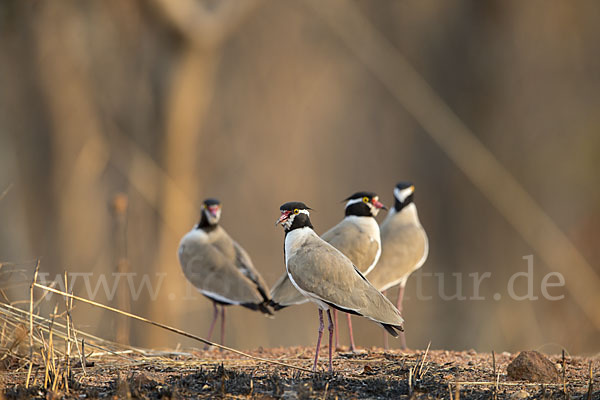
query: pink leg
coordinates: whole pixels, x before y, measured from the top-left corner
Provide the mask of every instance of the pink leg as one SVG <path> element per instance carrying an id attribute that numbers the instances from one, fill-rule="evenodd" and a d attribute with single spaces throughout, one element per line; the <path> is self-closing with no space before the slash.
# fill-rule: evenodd
<path id="1" fill-rule="evenodd" d="M 221 317 L 222 315 L 221 322 L 221 340 L 220 344 L 223 345 L 224 345 L 225 330 L 225 308 L 226 307 L 222 306 L 221 311 Z"/>
<path id="2" fill-rule="evenodd" d="M 397 308 L 400 312 L 402 315 L 402 305 L 404 293 L 405 285 L 401 284 L 398 292 L 397 307 Z M 406 350 L 407 348 L 405 336 L 404 331 L 400 331 L 399 334 L 401 342 L 401 348 L 402 350 Z"/>
<path id="3" fill-rule="evenodd" d="M 389 349 L 389 341 L 388 334 L 384 329 L 383 333 L 384 349 L 387 352 Z M 382 292 L 385 297 L 387 290 Z"/>
<path id="4" fill-rule="evenodd" d="M 338 316 L 337 311 L 335 308 L 333 311 L 333 314 L 335 322 L 335 346 L 336 350 L 339 349 L 339 339 L 338 320 Z"/>
<path id="5" fill-rule="evenodd" d="M 215 326 L 216 321 L 218 317 L 218 309 L 217 304 L 213 302 L 213 308 L 214 310 L 213 319 L 210 326 L 207 340 L 210 341 L 212 336 L 213 331 Z M 205 345 L 204 349 L 206 350 L 210 347 L 207 345 Z"/>
<path id="6" fill-rule="evenodd" d="M 318 338 L 314 363 L 313 368 L 313 372 L 316 372 L 318 358 L 323 330 L 324 330 L 323 315 L 322 311 L 319 307 L 319 329 Z"/>
<path id="7" fill-rule="evenodd" d="M 350 349 L 353 353 L 354 352 L 356 351 L 356 347 L 354 342 L 353 333 L 352 327 L 351 316 L 350 314 L 346 314 L 347 316 L 348 326 L 349 330 L 350 344 Z"/>
<path id="8" fill-rule="evenodd" d="M 329 330 L 329 371 L 331 372 L 333 371 L 332 362 L 332 346 L 333 336 L 334 326 L 331 315 L 330 310 L 328 310 L 327 313 L 329 324 L 328 328 Z"/>

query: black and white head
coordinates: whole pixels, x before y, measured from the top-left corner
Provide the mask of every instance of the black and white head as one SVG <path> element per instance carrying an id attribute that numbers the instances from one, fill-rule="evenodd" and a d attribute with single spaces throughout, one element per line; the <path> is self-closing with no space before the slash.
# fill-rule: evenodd
<path id="1" fill-rule="evenodd" d="M 287 202 L 280 207 L 281 216 L 280 216 L 275 225 L 280 224 L 283 226 L 285 232 L 287 233 L 292 230 L 299 228 L 308 227 L 312 229 L 313 227 L 310 220 L 309 210 L 313 210 L 302 202 Z"/>
<path id="2" fill-rule="evenodd" d="M 394 189 L 395 204 L 394 207 L 396 211 L 400 211 L 405 207 L 413 202 L 415 187 L 411 182 L 399 182 Z"/>
<path id="3" fill-rule="evenodd" d="M 204 200 L 202 206 L 201 215 L 201 219 L 198 225 L 199 229 L 205 229 L 215 228 L 218 224 L 221 214 L 221 202 L 214 198 L 208 198 Z"/>
<path id="4" fill-rule="evenodd" d="M 369 216 L 376 217 L 381 209 L 388 210 L 379 200 L 379 197 L 374 192 L 357 192 L 345 199 L 346 203 L 345 212 L 345 216 Z"/>

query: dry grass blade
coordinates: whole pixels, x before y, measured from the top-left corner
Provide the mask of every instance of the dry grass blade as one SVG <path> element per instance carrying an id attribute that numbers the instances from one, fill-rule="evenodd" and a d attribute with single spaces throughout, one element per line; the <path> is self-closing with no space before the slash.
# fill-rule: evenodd
<path id="1" fill-rule="evenodd" d="M 495 355 L 495 351 L 492 351 L 493 374 L 493 375 L 496 379 L 496 384 L 494 385 L 493 392 L 493 397 L 492 395 L 493 400 L 496 400 L 497 398 L 498 389 L 499 375 L 500 375 L 498 371 L 498 374 L 496 374 L 496 366 Z"/>
<path id="2" fill-rule="evenodd" d="M 65 339 L 66 354 L 67 374 L 68 376 L 70 368 L 71 346 L 71 341 L 70 318 L 70 308 L 69 306 L 70 298 L 66 297 L 64 298 L 65 302 L 66 318 L 67 336 Z M 65 284 L 65 288 L 68 288 L 68 275 L 65 270 L 64 276 Z"/>
<path id="3" fill-rule="evenodd" d="M 36 265 L 32 282 L 30 286 L 30 300 L 29 321 L 29 325 L 30 329 L 29 333 L 30 337 L 30 362 L 28 370 L 27 378 L 26 383 L 26 388 L 28 388 L 32 370 L 33 364 L 33 312 L 34 306 L 33 299 L 34 287 L 36 284 L 38 274 L 40 265 L 40 262 L 38 258 Z"/>
<path id="4" fill-rule="evenodd" d="M 413 392 L 413 388 L 412 381 L 414 367 L 413 367 L 409 369 L 408 380 L 408 392 L 409 398 L 412 397 Z"/>
<path id="5" fill-rule="evenodd" d="M 431 342 L 431 340 L 428 344 L 420 365 L 417 377 L 419 379 L 421 379 L 423 375 L 423 371 L 422 370 L 430 348 Z"/>
<path id="6" fill-rule="evenodd" d="M 562 349 L 562 370 L 563 388 L 563 392 L 566 399 L 568 397 L 566 387 L 566 366 L 565 351 L 566 350 Z"/>
<path id="7" fill-rule="evenodd" d="M 58 308 L 58 304 L 56 304 L 53 312 L 49 329 L 48 350 L 47 348 L 48 354 L 46 359 L 50 361 L 46 364 L 50 367 L 48 375 L 50 380 L 52 384 L 52 391 L 56 391 L 57 374 L 57 367 L 55 357 L 54 338 L 53 331 L 55 318 L 57 314 Z"/>
<path id="8" fill-rule="evenodd" d="M 29 319 L 29 313 L 26 311 L 8 304 L 0 304 L 0 313 L 5 317 L 5 323 L 7 323 L 15 328 L 24 321 Z M 106 344 L 104 345 L 115 347 L 120 346 L 117 344 L 90 334 L 83 331 L 79 331 L 73 328 L 72 321 L 71 323 L 71 330 L 74 335 L 73 342 L 76 342 L 76 335 L 79 334 L 96 342 Z M 33 314 L 34 324 L 43 331 L 47 332 L 48 328 L 44 325 L 49 323 L 50 319 Z M 64 325 L 59 322 L 55 321 L 53 325 L 62 329 L 66 329 L 66 325 Z M 62 338 L 66 338 L 66 333 L 59 331 L 55 331 L 56 335 Z M 95 347 L 103 351 L 109 352 L 111 351 L 97 345 Z M 125 347 L 141 353 L 143 351 L 130 347 Z M 34 341 L 39 340 L 34 337 Z M 114 354 L 116 352 L 110 352 Z"/>
<path id="9" fill-rule="evenodd" d="M 322 398 L 322 400 L 325 400 L 327 398 L 327 394 L 329 387 L 329 382 L 326 383 L 326 384 Z"/>
<path id="10" fill-rule="evenodd" d="M 89 304 L 101 308 L 108 310 L 163 329 L 198 341 L 208 345 L 240 355 L 252 359 L 288 368 L 300 370 L 306 372 L 313 373 L 310 369 L 284 363 L 274 360 L 253 356 L 247 353 L 225 346 L 211 342 L 205 339 L 176 328 L 150 320 L 146 318 L 130 313 L 90 300 L 49 287 L 36 283 L 34 285 L 39 288 Z"/>

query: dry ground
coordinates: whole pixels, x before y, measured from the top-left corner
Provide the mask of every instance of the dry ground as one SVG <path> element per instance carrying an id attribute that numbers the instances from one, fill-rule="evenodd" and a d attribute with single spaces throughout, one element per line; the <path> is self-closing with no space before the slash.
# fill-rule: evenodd
<path id="1" fill-rule="evenodd" d="M 45 376 L 43 367 L 33 368 L 34 385 L 27 390 L 24 385 L 27 373 L 21 362 L 15 362 L 13 366 L 7 364 L 0 377 L 3 396 L 7 399 L 36 397 L 41 398 L 198 398 L 325 399 L 369 398 L 374 399 L 406 399 L 411 397 L 416 399 L 449 398 L 489 399 L 496 398 L 600 399 L 600 358 L 566 357 L 566 397 L 563 391 L 563 383 L 547 384 L 532 384 L 510 381 L 506 374 L 506 367 L 515 354 L 502 353 L 496 355 L 497 370 L 500 374 L 498 388 L 484 382 L 495 382 L 493 370 L 492 355 L 488 353 L 441 351 L 429 351 L 423 361 L 425 351 L 387 352 L 374 348 L 363 354 L 337 353 L 334 358 L 334 374 L 322 372 L 313 374 L 253 360 L 225 352 L 196 350 L 188 352 L 170 352 L 143 354 L 131 352 L 120 355 L 101 355 L 89 358 L 93 365 L 87 368 L 84 375 L 82 368 L 74 368 L 67 393 L 64 389 L 53 392 L 43 389 Z M 311 368 L 314 348 L 288 348 L 260 349 L 250 352 L 256 356 L 275 359 L 298 366 Z M 594 372 L 592 391 L 589 395 L 589 374 L 590 362 Z M 319 364 L 321 371 L 326 367 L 326 347 Z M 560 369 L 561 356 L 550 356 Z"/>

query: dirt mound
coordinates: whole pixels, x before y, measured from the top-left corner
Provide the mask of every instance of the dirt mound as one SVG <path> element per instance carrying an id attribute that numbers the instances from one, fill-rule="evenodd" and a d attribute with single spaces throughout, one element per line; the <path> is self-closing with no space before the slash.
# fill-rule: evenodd
<path id="1" fill-rule="evenodd" d="M 559 375 L 555 366 L 550 360 L 540 353 L 536 351 L 522 351 L 507 367 L 507 372 L 510 379 L 517 380 L 524 380 L 532 382 L 555 382 L 559 380 Z"/>

